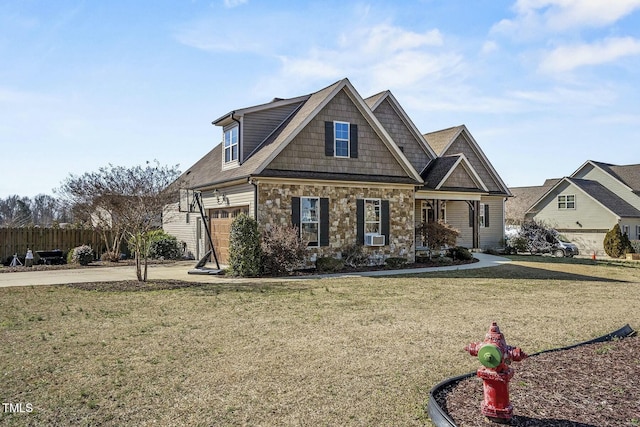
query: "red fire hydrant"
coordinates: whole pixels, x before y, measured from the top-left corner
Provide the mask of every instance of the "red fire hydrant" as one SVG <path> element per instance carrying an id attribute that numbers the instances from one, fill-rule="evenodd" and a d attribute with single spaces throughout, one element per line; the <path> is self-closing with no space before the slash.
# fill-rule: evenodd
<path id="1" fill-rule="evenodd" d="M 492 421 L 499 423 L 509 423 L 512 417 L 513 408 L 509 400 L 509 382 L 515 371 L 509 366 L 512 361 L 520 361 L 528 357 L 520 348 L 508 346 L 496 322 L 493 321 L 484 341 L 469 344 L 463 348 L 473 356 L 478 356 L 480 363 L 484 366 L 477 370 L 477 375 L 483 380 L 484 398 L 481 408 L 483 414 Z"/>

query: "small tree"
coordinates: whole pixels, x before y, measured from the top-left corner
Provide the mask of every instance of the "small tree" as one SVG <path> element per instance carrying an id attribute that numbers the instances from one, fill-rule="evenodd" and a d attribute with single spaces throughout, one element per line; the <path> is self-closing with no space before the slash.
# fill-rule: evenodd
<path id="1" fill-rule="evenodd" d="M 626 235 L 622 233 L 619 224 L 615 224 L 611 230 L 606 233 L 603 243 L 604 249 L 608 256 L 614 258 L 618 258 L 628 253 L 633 253 L 634 251 L 630 241 Z"/>
<path id="2" fill-rule="evenodd" d="M 257 221 L 251 217 L 243 213 L 234 219 L 231 225 L 229 248 L 229 262 L 230 272 L 235 275 L 249 277 L 258 276 L 262 271 L 261 262 L 261 248 L 260 235 Z"/>
<path id="3" fill-rule="evenodd" d="M 307 254 L 307 242 L 302 241 L 298 234 L 298 228 L 290 225 L 272 225 L 269 229 L 264 231 L 262 235 L 262 265 L 265 273 L 275 275 L 280 275 L 292 271 L 296 268 L 300 267 L 304 261 Z"/>
<path id="4" fill-rule="evenodd" d="M 459 235 L 459 231 L 443 221 L 434 222 L 422 222 L 417 228 L 424 242 L 429 249 L 429 257 L 431 260 L 433 250 L 439 250 L 444 246 L 455 246 Z"/>
<path id="5" fill-rule="evenodd" d="M 517 237 L 524 240 L 526 243 L 526 250 L 527 250 L 533 253 L 538 252 L 550 252 L 558 234 L 556 230 L 547 226 L 544 222 L 532 220 L 523 223 L 518 233 Z"/>
<path id="6" fill-rule="evenodd" d="M 178 177 L 180 173 L 176 166 L 172 167 L 160 166 L 157 161 L 153 163 L 147 162 L 146 166 L 124 167 L 111 165 L 101 168 L 96 172 L 86 173 L 79 177 L 70 175 L 58 191 L 74 206 L 75 212 L 82 212 L 86 220 L 97 230 L 109 230 L 113 232 L 113 240 L 106 245 L 112 253 L 119 254 L 122 241 L 127 238 L 135 255 L 136 263 L 136 274 L 139 281 L 147 281 L 147 263 L 150 240 L 153 236 L 151 232 L 159 227 L 164 206 L 176 200 L 179 186 L 170 186 Z"/>

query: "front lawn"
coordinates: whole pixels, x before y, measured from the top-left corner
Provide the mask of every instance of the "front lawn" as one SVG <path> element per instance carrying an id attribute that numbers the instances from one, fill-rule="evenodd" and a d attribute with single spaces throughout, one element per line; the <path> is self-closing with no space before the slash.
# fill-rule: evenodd
<path id="1" fill-rule="evenodd" d="M 538 262 L 527 257 L 515 257 L 512 264 L 492 268 L 434 273 L 402 277 L 320 279 L 249 284 L 198 284 L 151 283 L 136 292 L 126 285 L 50 286 L 0 289 L 0 401 L 33 409 L 19 414 L 0 410 L 0 425 L 265 425 L 430 425 L 424 408 L 430 388 L 445 378 L 477 369 L 477 360 L 461 350 L 467 343 L 482 340 L 492 320 L 497 320 L 509 343 L 529 353 L 570 344 L 601 335 L 627 324 L 640 329 L 640 268 L 577 262 Z"/>

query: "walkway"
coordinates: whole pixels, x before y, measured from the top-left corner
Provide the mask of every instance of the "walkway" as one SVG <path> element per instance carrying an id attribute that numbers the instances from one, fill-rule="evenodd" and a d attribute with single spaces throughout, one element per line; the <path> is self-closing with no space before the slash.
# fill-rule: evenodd
<path id="1" fill-rule="evenodd" d="M 421 273 L 436 271 L 444 271 L 473 269 L 497 266 L 511 261 L 507 258 L 479 253 L 473 253 L 479 262 L 457 266 L 419 268 L 411 269 L 371 271 L 345 274 L 345 273 L 277 278 L 236 278 L 223 276 L 194 274 L 188 274 L 188 271 L 193 269 L 196 261 L 182 261 L 170 264 L 158 264 L 149 266 L 148 275 L 149 280 L 160 279 L 168 279 L 207 283 L 227 283 L 231 282 L 244 283 L 261 281 L 262 282 L 281 282 L 285 280 L 308 280 L 322 278 L 363 277 L 384 276 Z M 49 285 L 73 283 L 136 280 L 135 267 L 131 266 L 123 266 L 121 267 L 93 267 L 63 270 L 36 271 L 7 273 L 0 273 L 0 287 Z"/>

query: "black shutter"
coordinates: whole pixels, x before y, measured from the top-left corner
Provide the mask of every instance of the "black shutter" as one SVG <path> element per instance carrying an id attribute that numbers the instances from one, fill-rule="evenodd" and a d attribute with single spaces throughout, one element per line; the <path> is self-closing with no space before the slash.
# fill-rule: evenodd
<path id="1" fill-rule="evenodd" d="M 325 123 L 325 156 L 334 156 L 334 127 L 333 122 L 327 121 Z"/>
<path id="2" fill-rule="evenodd" d="M 292 225 L 296 227 L 298 229 L 298 233 L 300 236 L 300 226 L 301 226 L 300 222 L 301 218 L 300 205 L 300 197 L 292 197 L 292 205 L 291 209 L 292 215 Z"/>
<path id="3" fill-rule="evenodd" d="M 329 246 L 329 198 L 320 198 L 320 246 Z"/>
<path id="4" fill-rule="evenodd" d="M 362 245 L 364 244 L 364 231 L 365 227 L 364 210 L 364 199 L 357 199 L 356 204 L 357 216 L 356 214 L 357 222 L 357 244 Z"/>
<path id="5" fill-rule="evenodd" d="M 358 158 L 358 126 L 355 124 L 351 124 L 350 127 L 350 157 L 353 158 Z"/>
<path id="6" fill-rule="evenodd" d="M 390 224 L 390 215 L 389 200 L 381 200 L 381 234 L 385 236 L 385 244 L 387 245 L 389 244 Z"/>
<path id="7" fill-rule="evenodd" d="M 485 227 L 489 227 L 490 226 L 489 219 L 489 206 L 488 204 L 484 204 L 484 217 L 485 217 L 484 221 L 484 225 Z"/>

